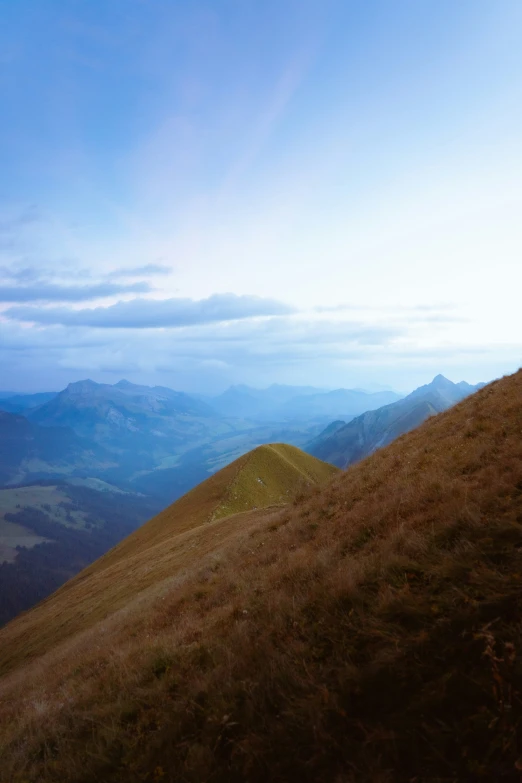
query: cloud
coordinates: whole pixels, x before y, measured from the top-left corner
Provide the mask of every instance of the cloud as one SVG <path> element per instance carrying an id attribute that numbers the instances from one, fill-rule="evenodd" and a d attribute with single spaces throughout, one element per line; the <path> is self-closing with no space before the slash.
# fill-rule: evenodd
<path id="1" fill-rule="evenodd" d="M 178 327 L 219 322 L 242 320 L 258 316 L 275 316 L 286 315 L 294 312 L 293 308 L 277 300 L 246 295 L 240 296 L 228 293 L 212 295 L 206 299 L 196 300 L 185 298 L 174 298 L 162 300 L 135 299 L 128 302 L 119 302 L 110 306 L 76 310 L 67 307 L 45 308 L 26 306 L 12 307 L 4 311 L 3 315 L 14 320 L 44 324 L 59 324 L 67 326 L 84 326 L 104 328 L 145 328 Z M 105 288 L 108 284 L 102 284 L 96 288 Z M 0 287 L 0 300 L 3 291 Z"/>
<path id="2" fill-rule="evenodd" d="M 139 282 L 126 285 L 106 282 L 77 286 L 38 282 L 32 285 L 0 285 L 0 302 L 47 302 L 56 301 L 79 302 L 97 298 L 108 297 L 128 293 L 146 293 L 152 290 L 147 282 Z M 34 308 L 35 318 L 18 318 L 18 320 L 27 320 L 38 321 L 37 313 L 53 312 Z M 45 320 L 41 323 L 60 323 L 60 321 Z M 25 308 L 12 308 L 6 312 L 18 309 L 22 310 Z"/>
<path id="3" fill-rule="evenodd" d="M 232 383 L 246 382 L 260 387 L 276 382 L 352 387 L 371 382 L 386 382 L 408 391 L 428 381 L 440 371 L 454 379 L 478 382 L 512 371 L 520 365 L 520 345 L 493 343 L 469 345 L 441 340 L 433 345 L 431 329 L 421 331 L 416 324 L 381 325 L 352 321 L 311 319 L 300 313 L 294 315 L 193 325 L 189 328 L 155 330 L 120 328 L 108 329 L 53 325 L 30 328 L 13 320 L 0 320 L 0 361 L 5 377 L 14 378 L 15 388 L 30 389 L 61 388 L 69 382 L 90 376 L 95 380 L 113 382 L 123 375 L 136 382 L 167 385 L 180 389 L 204 391 Z"/>
<path id="4" fill-rule="evenodd" d="M 0 217 L 0 234 L 10 233 L 22 227 L 39 222 L 43 219 L 40 211 L 36 205 L 31 204 L 16 214 L 5 217 Z"/>
<path id="5" fill-rule="evenodd" d="M 151 263 L 145 265 L 128 268 L 123 268 L 117 269 L 109 273 L 108 277 L 110 278 L 151 276 L 158 275 L 167 275 L 172 272 L 172 268 L 163 264 Z"/>

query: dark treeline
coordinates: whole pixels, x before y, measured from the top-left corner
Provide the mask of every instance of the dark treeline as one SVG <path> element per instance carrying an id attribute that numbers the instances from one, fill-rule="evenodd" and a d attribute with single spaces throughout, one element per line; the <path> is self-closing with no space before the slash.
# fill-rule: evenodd
<path id="1" fill-rule="evenodd" d="M 68 486 L 66 491 L 72 502 L 66 504 L 66 511 L 80 510 L 88 513 L 84 529 L 66 527 L 54 521 L 40 509 L 28 508 L 4 515 L 7 521 L 20 524 L 50 541 L 31 548 L 18 547 L 18 554 L 14 563 L 4 563 L 0 565 L 0 625 L 4 624 L 21 612 L 31 607 L 54 591 L 66 581 L 103 554 L 160 509 L 147 498 L 98 492 L 84 487 Z"/>

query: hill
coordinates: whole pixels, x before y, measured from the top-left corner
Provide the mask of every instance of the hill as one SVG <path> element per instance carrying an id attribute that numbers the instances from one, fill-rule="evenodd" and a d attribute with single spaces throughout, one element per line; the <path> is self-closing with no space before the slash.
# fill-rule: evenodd
<path id="1" fill-rule="evenodd" d="M 18 781 L 201 781 L 308 781 L 519 781 L 521 765 L 519 740 L 522 723 L 521 613 L 522 609 L 522 373 L 491 384 L 321 486 L 311 488 L 284 508 L 249 511 L 203 524 L 180 535 L 161 583 L 156 581 L 126 602 L 116 583 L 136 573 L 130 553 L 105 570 L 97 563 L 98 590 L 93 576 L 77 577 L 45 602 L 0 631 L 3 676 L 0 682 L 0 741 L 3 779 Z M 151 572 L 167 561 L 169 546 L 156 529 L 158 545 L 143 550 Z M 99 612 L 101 620 L 75 635 L 85 611 Z M 120 601 L 99 608 L 109 586 Z M 23 663 L 39 647 L 49 651 L 30 664 Z M 60 619 L 70 628 L 61 636 Z M 208 514 L 219 506 L 219 493 Z"/>
<path id="2" fill-rule="evenodd" d="M 334 422 L 304 447 L 307 451 L 318 458 L 344 468 L 372 453 L 377 449 L 387 445 L 401 435 L 406 433 L 417 427 L 429 417 L 446 410 L 483 386 L 483 384 L 472 386 L 464 382 L 455 384 L 439 374 L 431 383 L 420 387 L 404 398 L 374 410 L 369 410 L 343 426 L 337 426 L 338 422 Z"/>
<path id="3" fill-rule="evenodd" d="M 257 509 L 287 504 L 303 489 L 326 481 L 338 470 L 285 443 L 262 446 L 238 459 L 193 489 L 141 527 L 59 590 L 51 600 L 42 604 L 40 610 L 22 616 L 18 625 L 11 623 L 9 637 L 13 640 L 31 639 L 30 645 L 23 642 L 26 655 L 41 653 L 49 644 L 87 627 L 95 621 L 124 606 L 141 591 L 168 578 L 179 568 L 198 561 L 202 547 L 207 550 L 218 545 L 221 536 L 228 536 L 243 525 L 241 511 L 255 515 Z M 12 659 L 13 647 L 5 644 L 6 637 L 0 643 L 0 673 L 6 660 Z M 226 526 L 220 523 L 225 517 L 231 518 Z"/>
<path id="4" fill-rule="evenodd" d="M 0 410 L 0 486 L 9 484 L 26 482 L 64 475 L 83 475 L 100 473 L 115 465 L 114 457 L 99 445 L 80 437 L 67 427 L 42 427 L 29 421 L 23 416 L 6 412 Z"/>

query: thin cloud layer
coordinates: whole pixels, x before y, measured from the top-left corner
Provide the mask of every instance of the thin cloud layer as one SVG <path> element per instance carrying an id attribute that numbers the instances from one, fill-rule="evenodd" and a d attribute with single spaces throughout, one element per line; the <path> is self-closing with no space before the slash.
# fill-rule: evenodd
<path id="1" fill-rule="evenodd" d="M 32 285 L 0 285 L 0 302 L 4 303 L 19 302 L 79 302 L 129 293 L 147 293 L 151 291 L 150 285 L 145 282 L 139 282 L 127 284 L 122 284 L 105 282 L 88 285 L 67 285 L 39 282 Z M 35 314 L 47 312 L 34 307 Z M 38 321 L 36 317 L 19 320 Z M 60 321 L 42 321 L 46 323 L 60 323 Z"/>
<path id="2" fill-rule="evenodd" d="M 48 325 L 57 324 L 68 326 L 83 326 L 103 328 L 114 328 L 133 329 L 189 326 L 209 323 L 242 320 L 260 316 L 274 316 L 287 315 L 294 312 L 293 308 L 277 300 L 247 295 L 239 296 L 229 293 L 214 295 L 202 300 L 195 300 L 187 298 L 174 298 L 163 300 L 135 299 L 128 302 L 120 302 L 107 307 L 88 308 L 77 310 L 65 307 L 45 308 L 28 306 L 12 307 L 4 311 L 3 315 L 14 320 Z"/>
<path id="3" fill-rule="evenodd" d="M 172 271 L 171 267 L 163 264 L 153 263 L 134 267 L 117 269 L 109 273 L 108 278 L 120 278 L 145 277 L 152 276 L 169 275 Z"/>

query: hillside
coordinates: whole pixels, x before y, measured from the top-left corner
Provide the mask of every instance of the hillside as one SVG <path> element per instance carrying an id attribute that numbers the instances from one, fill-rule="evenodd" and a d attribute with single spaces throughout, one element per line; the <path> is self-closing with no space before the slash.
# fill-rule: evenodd
<path id="1" fill-rule="evenodd" d="M 161 508 L 159 504 L 147 497 L 124 491 L 93 478 L 70 478 L 65 481 L 49 481 L 0 489 L 0 626 L 47 596 L 129 534 Z"/>
<path id="2" fill-rule="evenodd" d="M 255 516 L 257 510 L 284 505 L 309 486 L 323 483 L 337 472 L 336 468 L 313 458 L 296 448 L 282 444 L 263 445 L 243 456 L 203 482 L 145 524 L 73 579 L 34 612 L 29 613 L 10 625 L 7 634 L 12 644 L 7 644 L 7 637 L 0 637 L 0 672 L 8 660 L 13 660 L 13 644 L 22 643 L 25 655 L 30 656 L 42 652 L 52 643 L 86 627 L 131 601 L 139 592 L 168 578 L 180 568 L 199 561 L 202 548 L 208 551 L 219 544 L 222 535 L 227 537 L 243 527 L 242 512 Z M 220 524 L 224 517 L 230 518 L 226 525 Z"/>
<path id="3" fill-rule="evenodd" d="M 376 410 L 369 410 L 348 423 L 344 427 L 337 426 L 338 422 L 332 422 L 322 433 L 307 444 L 305 448 L 309 453 L 339 467 L 344 468 L 369 455 L 377 449 L 389 444 L 401 435 L 414 429 L 431 416 L 446 410 L 483 386 L 483 383 L 475 386 L 462 382 L 455 384 L 439 374 L 431 383 L 418 388 L 406 397 Z"/>
<path id="4" fill-rule="evenodd" d="M 144 780 L 201 782 L 322 781 L 519 781 L 521 765 L 519 738 L 522 725 L 522 615 L 522 372 L 491 384 L 323 485 L 311 488 L 286 508 L 248 511 L 182 533 L 162 577 L 130 600 L 117 593 L 119 579 L 140 578 L 135 552 L 120 549 L 119 562 L 103 569 L 103 560 L 32 611 L 0 630 L 0 652 L 5 676 L 0 680 L 2 773 L 8 781 L 135 782 Z M 157 524 L 150 531 L 156 547 L 138 548 L 152 573 L 168 558 L 168 545 Z M 87 611 L 100 614 L 99 622 L 74 635 Z M 206 488 L 208 519 L 219 506 L 219 495 Z M 28 665 L 23 660 L 48 647 L 49 652 Z M 121 600 L 105 602 L 104 586 Z"/>
<path id="5" fill-rule="evenodd" d="M 43 427 L 28 421 L 24 416 L 0 411 L 0 486 L 47 478 L 52 476 L 96 474 L 109 469 L 115 465 L 114 457 L 99 445 L 80 437 L 67 427 Z"/>

